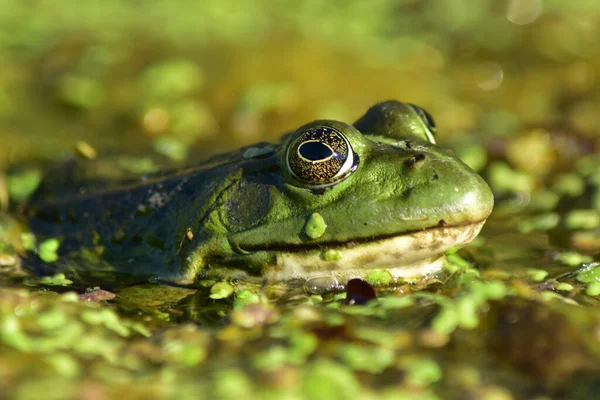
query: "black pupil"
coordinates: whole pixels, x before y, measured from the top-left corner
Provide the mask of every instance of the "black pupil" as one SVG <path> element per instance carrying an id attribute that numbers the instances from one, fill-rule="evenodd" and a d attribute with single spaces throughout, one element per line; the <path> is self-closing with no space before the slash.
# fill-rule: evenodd
<path id="1" fill-rule="evenodd" d="M 333 153 L 331 149 L 327 146 L 319 142 L 306 142 L 301 145 L 298 150 L 299 154 L 306 159 L 313 161 L 318 161 L 330 157 Z"/>

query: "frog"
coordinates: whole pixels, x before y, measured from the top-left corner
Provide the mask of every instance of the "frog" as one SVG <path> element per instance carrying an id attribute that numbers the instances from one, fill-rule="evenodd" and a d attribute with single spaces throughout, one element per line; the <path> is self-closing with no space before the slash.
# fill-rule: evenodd
<path id="1" fill-rule="evenodd" d="M 59 238 L 58 259 L 44 267 L 76 276 L 91 276 L 99 280 L 117 276 L 122 280 L 164 282 L 179 285 L 193 285 L 205 280 L 239 280 L 280 283 L 318 281 L 324 279 L 342 286 L 351 279 L 360 279 L 375 271 L 384 271 L 392 280 L 419 279 L 439 272 L 443 267 L 444 254 L 449 250 L 465 246 L 478 235 L 493 208 L 493 195 L 487 183 L 449 150 L 438 146 L 434 135 L 437 128 L 432 116 L 420 106 L 395 100 L 376 103 L 354 123 L 323 119 L 310 122 L 284 135 L 276 142 L 263 142 L 213 157 L 196 164 L 140 175 L 126 174 L 118 179 L 105 179 L 76 164 L 54 170 L 25 207 L 23 213 L 31 230 L 39 240 Z"/>

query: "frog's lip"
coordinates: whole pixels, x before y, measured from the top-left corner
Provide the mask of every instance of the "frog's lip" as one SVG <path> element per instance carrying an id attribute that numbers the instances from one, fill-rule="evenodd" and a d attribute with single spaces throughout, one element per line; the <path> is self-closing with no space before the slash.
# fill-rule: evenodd
<path id="1" fill-rule="evenodd" d="M 470 240 L 477 236 L 487 219 L 487 217 L 479 221 L 471 222 L 465 224 L 447 225 L 443 223 L 430 227 L 417 230 L 366 237 L 359 237 L 343 241 L 310 242 L 299 244 L 279 244 L 264 246 L 249 246 L 239 245 L 239 248 L 246 253 L 254 253 L 263 251 L 268 252 L 303 252 L 313 250 L 325 251 L 330 249 L 339 250 L 352 248 L 397 238 L 417 237 L 421 236 L 424 232 L 436 232 L 442 230 L 440 236 L 442 239 L 444 234 L 448 235 L 447 238 L 452 238 L 457 231 L 467 229 L 476 226 L 480 227 Z M 427 242 L 422 246 L 428 246 L 432 244 Z"/>
<path id="2" fill-rule="evenodd" d="M 263 277 L 274 281 L 303 280 L 325 276 L 332 277 L 342 284 L 351 278 L 363 278 L 370 269 L 385 269 L 390 273 L 393 279 L 419 277 L 438 271 L 442 266 L 440 259 L 447 250 L 466 245 L 478 235 L 486 220 L 459 226 L 440 226 L 413 232 L 374 238 L 369 240 L 361 239 L 352 242 L 304 246 L 277 250 L 271 249 L 263 251 L 277 252 L 276 264 L 263 270 Z M 338 260 L 326 260 L 323 253 L 328 250 L 339 250 L 342 257 Z"/>

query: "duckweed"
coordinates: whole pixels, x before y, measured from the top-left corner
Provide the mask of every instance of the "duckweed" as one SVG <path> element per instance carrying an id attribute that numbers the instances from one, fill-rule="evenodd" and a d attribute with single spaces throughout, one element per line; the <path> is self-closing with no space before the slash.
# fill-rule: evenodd
<path id="1" fill-rule="evenodd" d="M 302 380 L 302 390 L 304 397 L 308 400 L 351 400 L 356 398 L 361 394 L 360 386 L 356 378 L 349 369 L 338 363 L 328 360 L 323 359 L 316 360 L 306 372 Z"/>
<path id="2" fill-rule="evenodd" d="M 560 214 L 551 212 L 529 217 L 521 220 L 518 226 L 519 231 L 523 233 L 528 233 L 536 231 L 544 232 L 554 228 L 560 223 Z"/>
<path id="3" fill-rule="evenodd" d="M 39 248 L 39 255 L 42 260 L 46 262 L 50 263 L 54 262 L 58 260 L 58 256 L 57 252 L 60 245 L 60 240 L 53 238 L 49 238 L 51 239 L 47 239 L 40 243 Z"/>
<path id="4" fill-rule="evenodd" d="M 327 249 L 327 250 L 323 252 L 323 256 L 324 260 L 329 261 L 338 261 L 342 259 L 343 255 L 341 251 L 334 249 Z"/>
<path id="5" fill-rule="evenodd" d="M 235 289 L 230 283 L 226 282 L 218 282 L 211 287 L 211 291 L 210 298 L 215 299 L 224 299 L 230 297 L 234 293 Z"/>
<path id="6" fill-rule="evenodd" d="M 25 169 L 25 170 L 11 174 L 7 178 L 7 187 L 8 195 L 10 199 L 19 203 L 30 197 L 31 195 L 37 188 L 41 182 L 42 176 L 41 170 L 37 169 Z"/>
<path id="7" fill-rule="evenodd" d="M 68 75 L 61 79 L 58 84 L 57 94 L 59 99 L 72 106 L 88 110 L 94 109 L 102 105 L 106 97 L 105 89 L 101 82 L 89 77 L 78 75 Z"/>
<path id="8" fill-rule="evenodd" d="M 37 279 L 31 278 L 26 281 L 34 284 L 38 283 L 42 285 L 53 286 L 67 286 L 73 283 L 73 280 L 67 279 L 64 273 L 58 273 L 51 276 L 44 276 Z"/>
<path id="9" fill-rule="evenodd" d="M 75 378 L 81 374 L 81 368 L 77 360 L 73 357 L 68 354 L 64 353 L 55 353 L 46 357 L 44 361 L 51 365 L 57 373 L 57 374 L 66 378 Z"/>
<path id="10" fill-rule="evenodd" d="M 371 346 L 360 344 L 355 344 L 349 343 L 340 345 L 338 352 L 340 358 L 344 364 L 353 370 L 369 372 L 374 374 L 381 373 L 384 369 L 392 364 L 396 357 L 394 350 L 391 348 L 380 346 Z"/>
<path id="11" fill-rule="evenodd" d="M 253 360 L 253 365 L 258 369 L 264 371 L 275 371 L 281 369 L 282 367 L 290 362 L 289 357 L 289 350 L 282 346 L 273 346 L 259 353 Z"/>
<path id="12" fill-rule="evenodd" d="M 253 383 L 249 377 L 240 370 L 231 368 L 232 369 L 224 369 L 215 373 L 212 391 L 212 395 L 217 399 L 237 399 L 247 397 L 249 393 L 253 393 Z M 196 396 L 197 392 L 194 392 L 194 396 Z"/>
<path id="13" fill-rule="evenodd" d="M 165 99 L 176 98 L 190 94 L 202 88 L 205 81 L 205 77 L 201 68 L 192 61 L 183 59 L 173 59 L 156 63 L 147 68 L 141 76 L 140 84 L 146 92 L 148 97 L 152 99 Z"/>
<path id="14" fill-rule="evenodd" d="M 585 255 L 575 252 L 564 252 L 558 255 L 557 260 L 566 265 L 573 266 L 577 266 L 582 264 L 591 262 L 593 259 L 591 256 Z"/>
<path id="15" fill-rule="evenodd" d="M 236 297 L 234 301 L 234 309 L 239 309 L 249 304 L 257 304 L 262 301 L 261 296 L 253 291 L 248 289 L 242 289 L 235 293 Z"/>
<path id="16" fill-rule="evenodd" d="M 324 219 L 321 215 L 317 213 L 313 213 L 307 221 L 304 229 L 307 236 L 312 239 L 316 239 L 322 236 L 325 232 L 327 225 Z"/>
<path id="17" fill-rule="evenodd" d="M 589 296 L 600 296 L 600 280 L 596 281 L 594 281 L 589 283 L 586 288 L 586 294 Z"/>
<path id="18" fill-rule="evenodd" d="M 575 288 L 572 284 L 565 282 L 561 282 L 556 285 L 556 289 L 560 291 L 564 291 L 568 292 L 573 290 Z"/>
<path id="19" fill-rule="evenodd" d="M 379 270 L 370 270 L 365 276 L 365 281 L 374 286 L 383 286 L 388 285 L 393 282 L 393 276 L 386 270 Z"/>
<path id="20" fill-rule="evenodd" d="M 185 160 L 188 156 L 188 146 L 178 140 L 174 138 L 164 136 L 154 140 L 153 145 L 154 150 L 158 153 L 166 156 L 171 159 L 175 161 L 181 161 Z"/>
<path id="21" fill-rule="evenodd" d="M 402 364 L 406 370 L 406 381 L 411 384 L 417 386 L 426 386 L 442 379 L 443 375 L 442 369 L 439 366 L 435 361 L 428 359 L 419 359 L 406 361 Z"/>
<path id="22" fill-rule="evenodd" d="M 540 282 L 547 278 L 549 274 L 549 272 L 545 270 L 535 269 L 530 269 L 526 271 L 528 275 L 534 282 Z"/>
<path id="23" fill-rule="evenodd" d="M 573 210 L 568 212 L 565 217 L 565 226 L 569 229 L 594 229 L 600 227 L 600 213 L 596 210 L 588 209 L 590 210 L 585 210 Z"/>

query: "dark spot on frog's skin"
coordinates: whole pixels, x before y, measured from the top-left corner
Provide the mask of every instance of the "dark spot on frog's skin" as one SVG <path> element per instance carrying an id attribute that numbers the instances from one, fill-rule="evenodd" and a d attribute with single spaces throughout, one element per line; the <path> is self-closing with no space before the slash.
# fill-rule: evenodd
<path id="1" fill-rule="evenodd" d="M 408 149 L 412 149 L 413 145 L 412 141 L 406 140 L 405 143 L 405 147 Z"/>
<path id="2" fill-rule="evenodd" d="M 185 236 L 189 241 L 193 240 L 194 236 L 192 229 L 189 227 L 187 227 L 185 232 Z"/>
<path id="3" fill-rule="evenodd" d="M 446 221 L 442 219 L 442 220 L 439 221 L 438 224 L 439 227 L 443 227 L 447 225 L 447 222 Z"/>
<path id="4" fill-rule="evenodd" d="M 434 173 L 433 178 L 434 180 L 438 180 L 439 179 L 439 175 L 436 173 Z"/>
<path id="5" fill-rule="evenodd" d="M 413 188 L 412 186 L 408 186 L 399 196 L 401 198 L 407 198 L 411 195 Z"/>
<path id="6" fill-rule="evenodd" d="M 325 187 L 327 188 L 317 188 L 311 189 L 311 191 L 313 195 L 317 195 L 319 196 L 324 194 L 329 188 Z"/>
<path id="7" fill-rule="evenodd" d="M 115 245 L 119 243 L 125 238 L 126 234 L 123 228 L 121 227 L 115 231 L 111 237 L 111 243 Z"/>
<path id="8" fill-rule="evenodd" d="M 406 167 L 410 168 L 414 166 L 416 164 L 422 161 L 426 158 L 425 154 L 419 153 L 418 153 L 406 160 L 404 164 L 405 164 Z"/>
<path id="9" fill-rule="evenodd" d="M 370 264 L 374 263 L 377 259 L 377 255 L 371 254 L 367 254 L 359 257 L 360 263 L 363 264 Z"/>

